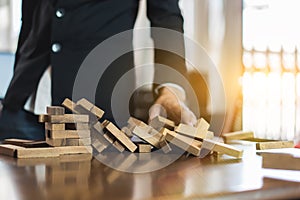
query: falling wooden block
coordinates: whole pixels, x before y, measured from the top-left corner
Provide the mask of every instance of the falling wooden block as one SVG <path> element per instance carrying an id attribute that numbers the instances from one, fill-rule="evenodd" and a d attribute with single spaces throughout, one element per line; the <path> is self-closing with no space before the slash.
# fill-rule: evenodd
<path id="1" fill-rule="evenodd" d="M 133 117 L 130 117 L 127 122 L 129 122 L 127 123 L 133 127 L 137 126 L 142 127 L 148 127 L 148 125 L 142 121 Z"/>
<path id="2" fill-rule="evenodd" d="M 205 132 L 198 132 L 198 129 L 195 127 L 190 126 L 185 124 L 180 124 L 175 128 L 175 132 L 180 134 L 186 136 L 197 139 L 204 140 L 202 139 L 206 138 L 207 131 Z"/>
<path id="3" fill-rule="evenodd" d="M 75 139 L 71 138 L 63 139 L 56 139 L 46 138 L 46 142 L 51 146 L 55 147 L 68 146 L 87 146 L 91 145 L 91 138 Z"/>
<path id="4" fill-rule="evenodd" d="M 238 158 L 242 158 L 243 152 L 243 151 L 230 145 L 222 143 L 208 139 L 204 139 L 203 142 L 202 146 L 201 148 L 212 151 L 215 151 L 221 153 Z"/>
<path id="5" fill-rule="evenodd" d="M 79 112 L 75 109 L 76 105 L 74 102 L 67 98 L 63 101 L 62 105 L 66 108 L 72 112 L 76 114 L 79 114 Z"/>
<path id="6" fill-rule="evenodd" d="M 47 138 L 58 139 L 63 139 L 67 138 L 72 139 L 89 138 L 91 137 L 90 134 L 90 130 L 65 130 L 59 131 L 61 130 L 56 131 L 52 130 L 48 130 L 46 133 Z"/>
<path id="7" fill-rule="evenodd" d="M 292 154 L 284 153 L 261 153 L 262 157 L 262 167 L 265 168 L 279 169 L 290 170 L 300 170 L 300 159 L 299 155 L 298 157 Z"/>
<path id="8" fill-rule="evenodd" d="M 77 100 L 77 105 L 81 106 L 83 108 L 87 111 L 88 111 L 96 116 L 96 117 L 100 119 L 104 115 L 104 111 L 99 108 L 92 103 L 88 101 L 89 100 L 83 98 L 78 101 Z"/>
<path id="9" fill-rule="evenodd" d="M 65 130 L 66 126 L 65 128 L 65 124 L 56 124 L 45 122 L 45 128 L 46 130 L 61 131 Z"/>
<path id="10" fill-rule="evenodd" d="M 168 129 L 173 130 L 175 126 L 175 122 L 172 121 L 168 119 L 161 116 L 158 116 L 156 117 L 150 121 L 149 125 L 155 129 L 159 131 L 163 128 L 167 128 Z"/>
<path id="11" fill-rule="evenodd" d="M 226 143 L 231 140 L 241 140 L 245 139 L 254 138 L 254 133 L 251 131 L 235 131 L 237 132 L 226 133 L 225 132 L 222 136 L 224 140 L 225 144 Z"/>
<path id="12" fill-rule="evenodd" d="M 147 153 L 151 152 L 151 145 L 147 144 L 138 144 L 138 147 L 139 153 Z"/>
<path id="13" fill-rule="evenodd" d="M 286 148 L 290 148 L 294 147 L 294 142 L 292 141 L 272 141 L 270 142 L 260 142 L 256 143 L 256 149 L 258 150 L 273 149 Z"/>
<path id="14" fill-rule="evenodd" d="M 89 117 L 88 115 L 70 114 L 66 114 L 62 115 L 48 115 L 46 118 L 46 122 L 53 123 L 88 123 L 89 121 Z"/>
<path id="15" fill-rule="evenodd" d="M 159 136 L 151 135 L 150 136 L 149 131 L 152 130 L 148 128 L 150 127 L 144 127 L 136 126 L 133 131 L 133 134 L 137 136 L 141 139 L 145 141 L 155 147 L 158 148 L 160 147 L 159 142 L 160 144 L 160 140 Z"/>
<path id="16" fill-rule="evenodd" d="M 65 113 L 65 108 L 60 106 L 47 106 L 47 114 L 50 115 L 64 115 Z"/>
<path id="17" fill-rule="evenodd" d="M 202 144 L 202 142 L 195 140 L 192 138 L 184 136 L 172 131 L 168 131 L 165 139 L 169 142 L 195 156 L 199 156 L 200 154 L 200 148 Z"/>
<path id="18" fill-rule="evenodd" d="M 115 138 L 129 150 L 132 152 L 134 152 L 137 148 L 137 147 L 125 134 L 116 127 L 113 123 L 106 121 L 105 125 L 105 129 L 109 131 Z"/>

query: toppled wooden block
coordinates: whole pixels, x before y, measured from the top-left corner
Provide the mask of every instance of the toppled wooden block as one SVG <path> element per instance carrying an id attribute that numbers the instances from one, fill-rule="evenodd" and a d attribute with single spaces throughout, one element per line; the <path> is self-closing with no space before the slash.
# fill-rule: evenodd
<path id="1" fill-rule="evenodd" d="M 292 148 L 294 146 L 294 142 L 292 141 L 272 141 L 270 142 L 260 142 L 256 143 L 256 149 L 259 150 L 271 149 L 288 148 Z"/>
<path id="2" fill-rule="evenodd" d="M 235 131 L 237 132 L 226 133 L 225 132 L 222 136 L 224 140 L 225 144 L 226 143 L 231 140 L 240 140 L 245 139 L 254 138 L 254 133 L 251 131 Z"/>
<path id="3" fill-rule="evenodd" d="M 70 114 L 65 114 L 63 115 L 49 115 L 43 116 L 45 120 L 45 122 L 54 123 L 88 123 L 89 121 L 89 117 L 88 115 Z"/>
<path id="4" fill-rule="evenodd" d="M 50 115 L 64 115 L 65 113 L 65 108 L 60 106 L 47 106 L 47 114 Z"/>
<path id="5" fill-rule="evenodd" d="M 208 131 L 209 125 L 204 119 L 200 119 L 197 127 L 190 126 L 185 124 L 180 124 L 175 128 L 175 132 L 176 132 L 183 135 L 194 138 L 201 140 L 205 139 L 208 137 L 210 137 L 210 135 L 208 135 Z"/>
<path id="6" fill-rule="evenodd" d="M 160 148 L 160 140 L 161 136 L 159 132 L 153 133 L 155 134 L 150 134 L 151 128 L 145 126 L 141 127 L 140 126 L 136 126 L 133 131 L 133 134 L 155 147 L 158 148 Z"/>
<path id="7" fill-rule="evenodd" d="M 104 111 L 96 106 L 92 103 L 90 102 L 86 99 L 83 98 L 78 101 L 77 100 L 77 105 L 78 105 L 85 109 L 96 116 L 98 119 L 102 118 L 103 114 L 104 116 Z"/>
<path id="8" fill-rule="evenodd" d="M 170 130 L 173 130 L 175 126 L 175 122 L 172 121 L 168 119 L 161 116 L 158 116 L 156 117 L 149 122 L 149 125 L 155 129 L 159 131 L 163 128 L 166 128 Z"/>
<path id="9" fill-rule="evenodd" d="M 243 152 L 243 151 L 230 145 L 226 144 L 211 140 L 207 139 L 205 139 L 204 138 L 203 143 L 201 148 L 205 150 L 203 151 L 207 150 L 214 151 L 224 154 L 238 158 L 242 158 Z"/>
<path id="10" fill-rule="evenodd" d="M 148 127 L 148 125 L 142 121 L 133 117 L 130 117 L 127 122 L 128 122 L 129 126 L 130 124 L 133 129 L 135 126 L 144 127 Z"/>
<path id="11" fill-rule="evenodd" d="M 265 168 L 279 169 L 290 170 L 300 170 L 300 157 L 296 157 L 295 155 L 286 153 L 261 153 L 263 159 L 262 160 L 262 167 Z"/>
<path id="12" fill-rule="evenodd" d="M 200 154 L 200 148 L 202 144 L 202 142 L 195 140 L 192 138 L 184 136 L 172 131 L 168 131 L 165 139 L 169 142 L 182 149 L 195 156 L 199 156 Z"/>
<path id="13" fill-rule="evenodd" d="M 75 139 L 71 138 L 61 139 L 56 139 L 46 138 L 46 142 L 51 146 L 55 147 L 68 146 L 90 146 L 91 144 L 91 138 Z"/>
<path id="14" fill-rule="evenodd" d="M 147 153 L 151 152 L 151 145 L 147 144 L 138 144 L 138 147 L 139 153 Z"/>
<path id="15" fill-rule="evenodd" d="M 168 153 L 172 151 L 172 149 L 166 140 L 164 140 L 160 142 L 160 147 L 164 153 Z"/>
<path id="16" fill-rule="evenodd" d="M 90 130 L 58 130 L 59 131 L 51 130 L 47 130 L 46 135 L 47 138 L 58 139 L 75 139 L 86 138 L 90 138 Z"/>
<path id="17" fill-rule="evenodd" d="M 75 109 L 76 105 L 74 102 L 67 98 L 66 98 L 62 104 L 64 107 L 68 109 L 72 112 L 76 114 L 79 114 L 79 112 Z"/>
<path id="18" fill-rule="evenodd" d="M 104 124 L 106 130 L 107 130 L 122 144 L 130 151 L 133 152 L 137 149 L 137 147 L 125 134 L 121 131 L 112 123 L 108 121 L 106 121 L 102 124 Z"/>

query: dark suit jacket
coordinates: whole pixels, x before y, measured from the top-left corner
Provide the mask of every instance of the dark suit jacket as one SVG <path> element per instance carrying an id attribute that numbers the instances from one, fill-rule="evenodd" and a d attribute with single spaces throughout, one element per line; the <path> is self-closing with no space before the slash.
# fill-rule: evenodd
<path id="1" fill-rule="evenodd" d="M 77 71 L 87 54 L 99 43 L 113 35 L 133 28 L 136 18 L 139 4 L 139 0 L 23 0 L 22 9 L 22 24 L 16 56 L 14 75 L 7 92 L 4 101 L 4 106 L 9 109 L 14 110 L 21 109 L 30 95 L 37 89 L 38 82 L 48 66 L 52 65 L 52 101 L 53 105 L 59 105 L 66 97 L 71 98 L 73 86 Z M 183 32 L 183 19 L 178 4 L 178 0 L 147 0 L 147 15 L 151 22 L 151 26 L 168 28 Z M 106 72 L 106 76 L 102 78 L 96 98 L 97 104 L 105 108 L 110 114 L 110 99 L 113 86 L 124 73 L 133 67 L 133 54 L 129 53 L 116 60 Z M 185 74 L 185 69 L 184 60 L 162 50 L 155 50 L 155 58 L 156 62 L 168 65 Z M 181 44 L 184 41 L 175 41 Z"/>

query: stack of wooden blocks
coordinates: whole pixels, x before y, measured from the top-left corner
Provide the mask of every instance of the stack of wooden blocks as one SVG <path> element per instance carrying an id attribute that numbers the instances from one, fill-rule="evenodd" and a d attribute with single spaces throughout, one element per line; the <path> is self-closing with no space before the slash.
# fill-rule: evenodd
<path id="1" fill-rule="evenodd" d="M 195 156 L 203 157 L 209 153 L 216 152 L 238 158 L 242 157 L 243 151 L 227 144 L 217 141 L 213 133 L 208 130 L 210 125 L 202 118 L 198 120 L 196 126 L 191 126 L 184 124 L 177 125 L 172 121 L 163 117 L 159 116 L 155 118 L 148 124 L 132 117 L 129 118 L 127 126 L 120 129 L 114 124 L 107 120 L 99 121 L 103 117 L 104 111 L 87 100 L 83 98 L 75 103 L 69 99 L 65 99 L 61 106 L 52 106 L 47 108 L 47 115 L 40 115 L 40 122 L 45 122 L 46 136 L 46 143 L 54 148 L 67 148 L 65 147 L 83 148 L 92 146 L 94 151 L 99 154 L 104 151 L 115 150 L 121 153 L 126 150 L 130 152 L 147 153 L 154 151 L 160 150 L 164 153 L 171 153 L 173 148 L 181 150 Z M 137 136 L 142 142 L 133 142 L 132 137 Z M 74 114 L 65 114 L 64 108 L 69 110 Z"/>

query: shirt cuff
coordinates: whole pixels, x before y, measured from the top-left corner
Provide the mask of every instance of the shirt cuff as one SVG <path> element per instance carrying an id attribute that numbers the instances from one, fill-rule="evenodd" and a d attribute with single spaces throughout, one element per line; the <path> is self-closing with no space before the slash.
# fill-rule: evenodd
<path id="1" fill-rule="evenodd" d="M 155 88 L 154 92 L 158 95 L 159 94 L 159 90 L 164 87 L 166 87 L 172 91 L 181 101 L 185 101 L 186 99 L 186 93 L 184 89 L 180 85 L 172 83 L 163 83 L 165 84 L 161 84 Z"/>

